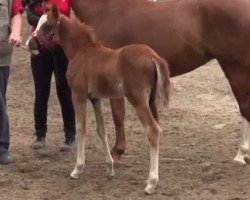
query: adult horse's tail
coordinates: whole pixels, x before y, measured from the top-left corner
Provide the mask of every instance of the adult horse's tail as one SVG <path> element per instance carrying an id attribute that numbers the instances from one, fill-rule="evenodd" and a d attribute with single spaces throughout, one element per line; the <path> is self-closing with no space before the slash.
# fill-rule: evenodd
<path id="1" fill-rule="evenodd" d="M 170 75 L 169 68 L 167 62 L 163 59 L 159 57 L 155 57 L 151 59 L 156 69 L 156 81 L 153 88 L 150 98 L 150 101 L 155 101 L 162 106 L 168 106 L 169 102 L 170 84 Z"/>

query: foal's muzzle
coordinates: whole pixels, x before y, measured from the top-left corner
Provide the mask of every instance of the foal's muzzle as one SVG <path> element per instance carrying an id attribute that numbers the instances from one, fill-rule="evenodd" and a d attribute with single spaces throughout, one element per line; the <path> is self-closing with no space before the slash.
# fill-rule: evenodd
<path id="1" fill-rule="evenodd" d="M 26 45 L 29 49 L 33 51 L 34 50 L 38 50 L 38 51 L 42 50 L 49 49 L 51 48 L 51 44 L 52 36 L 48 35 L 40 34 L 32 34 L 28 40 L 27 39 Z"/>
<path id="2" fill-rule="evenodd" d="M 40 49 L 40 45 L 36 37 L 32 37 L 32 35 L 28 41 L 27 40 L 26 46 L 31 50 L 39 50 Z"/>

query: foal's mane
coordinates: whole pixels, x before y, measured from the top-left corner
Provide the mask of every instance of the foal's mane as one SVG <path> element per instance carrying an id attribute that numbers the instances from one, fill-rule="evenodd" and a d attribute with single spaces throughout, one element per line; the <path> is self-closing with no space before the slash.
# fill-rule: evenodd
<path id="1" fill-rule="evenodd" d="M 72 18 L 72 23 L 74 26 L 74 27 L 78 33 L 81 37 L 81 38 L 85 37 L 85 39 L 89 42 L 93 44 L 99 44 L 99 42 L 97 40 L 96 35 L 94 29 L 90 26 L 82 22 L 81 22 L 76 18 Z"/>

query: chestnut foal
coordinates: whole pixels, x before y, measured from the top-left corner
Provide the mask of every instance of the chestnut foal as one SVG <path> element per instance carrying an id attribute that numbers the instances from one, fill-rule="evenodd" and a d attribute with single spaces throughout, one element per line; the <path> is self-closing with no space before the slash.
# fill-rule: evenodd
<path id="1" fill-rule="evenodd" d="M 142 124 L 149 141 L 150 147 L 150 169 L 145 192 L 149 194 L 153 192 L 158 180 L 158 170 L 159 140 L 160 128 L 158 122 L 157 102 L 167 106 L 169 95 L 169 85 L 170 87 L 168 64 L 161 58 L 150 48 L 144 45 L 129 45 L 119 49 L 115 50 L 108 48 L 97 42 L 93 29 L 75 19 L 70 19 L 65 16 L 59 14 L 57 7 L 54 5 L 51 7 L 47 7 L 45 13 L 41 18 L 33 36 L 26 42 L 29 47 L 34 49 L 36 41 L 47 40 L 51 39 L 53 34 L 57 36 L 69 60 L 69 67 L 67 73 L 67 78 L 72 91 L 72 97 L 76 113 L 78 141 L 77 159 L 75 168 L 71 174 L 71 178 L 78 178 L 85 164 L 85 146 L 86 124 L 86 115 L 87 99 L 89 98 L 93 104 L 97 125 L 97 132 L 103 143 L 110 177 L 114 175 L 114 163 L 109 148 L 103 120 L 101 105 L 101 98 L 121 98 L 126 96 L 129 102 L 133 105 Z M 34 35 L 37 37 L 35 40 Z"/>

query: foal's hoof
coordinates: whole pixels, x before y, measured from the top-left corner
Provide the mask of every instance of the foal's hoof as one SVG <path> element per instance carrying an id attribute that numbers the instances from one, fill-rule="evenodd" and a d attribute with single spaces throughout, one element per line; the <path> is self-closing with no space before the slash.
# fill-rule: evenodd
<path id="1" fill-rule="evenodd" d="M 157 184 L 158 180 L 159 179 L 150 179 L 152 180 L 148 179 L 147 178 L 146 183 L 147 185 L 145 189 L 144 188 L 145 193 L 149 195 L 153 193 Z"/>
<path id="2" fill-rule="evenodd" d="M 145 190 L 145 194 L 149 195 L 153 193 L 155 188 L 154 186 L 149 186 L 149 185 L 145 188 L 144 192 Z"/>
<path id="3" fill-rule="evenodd" d="M 70 178 L 74 179 L 78 179 L 80 175 L 80 173 L 78 172 L 73 171 L 70 175 Z"/>
<path id="4" fill-rule="evenodd" d="M 114 171 L 108 171 L 107 174 L 108 177 L 111 178 L 115 176 L 115 175 Z"/>
<path id="5" fill-rule="evenodd" d="M 233 162 L 242 166 L 246 166 L 246 162 L 244 157 L 242 155 L 241 157 L 237 156 L 236 156 L 233 161 Z"/>
<path id="6" fill-rule="evenodd" d="M 112 162 L 113 163 L 108 163 L 107 166 L 107 172 L 106 173 L 108 177 L 113 177 L 115 175 L 114 168 L 114 163 Z"/>

